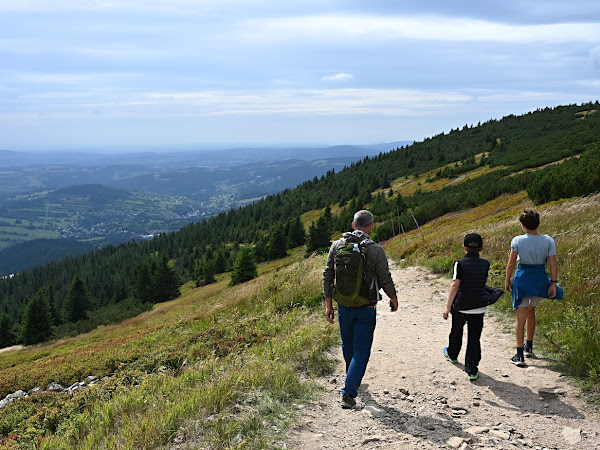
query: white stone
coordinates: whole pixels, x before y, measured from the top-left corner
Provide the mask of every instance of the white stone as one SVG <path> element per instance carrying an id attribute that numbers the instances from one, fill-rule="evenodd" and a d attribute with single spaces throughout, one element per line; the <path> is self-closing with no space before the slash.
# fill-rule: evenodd
<path id="1" fill-rule="evenodd" d="M 479 426 L 474 426 L 472 427 L 467 428 L 464 430 L 466 433 L 473 434 L 480 434 L 489 432 L 489 427 Z"/>
<path id="2" fill-rule="evenodd" d="M 11 394 L 9 394 L 10 399 L 21 399 L 27 396 L 27 395 L 23 390 L 19 390 Z"/>
<path id="3" fill-rule="evenodd" d="M 494 436 L 499 438 L 507 440 L 510 439 L 510 433 L 508 432 L 503 431 L 499 430 L 490 430 L 489 433 Z"/>
<path id="4" fill-rule="evenodd" d="M 556 397 L 565 393 L 563 389 L 555 387 L 543 387 L 538 389 L 538 394 L 542 397 L 547 398 L 551 398 Z"/>
<path id="5" fill-rule="evenodd" d="M 566 426 L 563 429 L 562 434 L 564 438 L 569 444 L 573 445 L 578 443 L 582 440 L 581 435 L 581 429 L 577 429 Z"/>
<path id="6" fill-rule="evenodd" d="M 364 411 L 369 413 L 373 416 L 376 417 L 382 417 L 386 415 L 387 413 L 385 410 L 374 405 L 367 405 L 364 407 Z"/>
<path id="7" fill-rule="evenodd" d="M 362 441 L 362 445 L 365 445 L 372 442 L 378 442 L 382 440 L 382 438 L 378 436 L 372 436 L 366 438 Z"/>
<path id="8" fill-rule="evenodd" d="M 447 445 L 452 448 L 458 448 L 464 443 L 464 439 L 461 437 L 455 436 L 450 438 L 446 441 L 446 443 Z"/>

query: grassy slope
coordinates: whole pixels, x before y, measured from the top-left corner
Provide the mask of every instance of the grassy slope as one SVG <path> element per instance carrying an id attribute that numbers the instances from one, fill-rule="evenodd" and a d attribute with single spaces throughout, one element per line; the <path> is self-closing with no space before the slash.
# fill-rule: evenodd
<path id="1" fill-rule="evenodd" d="M 109 379 L 72 397 L 68 395 L 44 394 L 17 401 L 2 409 L 0 417 L 1 446 L 18 448 L 39 440 L 42 448 L 155 448 L 166 444 L 179 433 L 214 448 L 225 447 L 244 441 L 249 448 L 264 448 L 263 434 L 278 423 L 277 411 L 310 393 L 311 385 L 301 380 L 307 375 L 323 372 L 329 364 L 324 352 L 337 338 L 334 327 L 327 327 L 322 319 L 320 285 L 323 257 L 315 257 L 286 266 L 292 259 L 278 261 L 278 267 L 261 268 L 264 273 L 260 278 L 236 287 L 228 287 L 226 277 L 217 283 L 198 289 L 185 288 L 181 297 L 120 325 L 101 328 L 85 335 L 35 348 L 0 354 L 1 398 L 7 393 L 57 381 L 67 386 L 90 375 L 101 376 L 110 375 Z"/>

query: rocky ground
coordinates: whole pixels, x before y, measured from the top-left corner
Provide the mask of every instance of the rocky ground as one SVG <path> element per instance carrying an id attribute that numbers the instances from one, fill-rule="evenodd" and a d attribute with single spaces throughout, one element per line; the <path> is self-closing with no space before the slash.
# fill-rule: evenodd
<path id="1" fill-rule="evenodd" d="M 340 407 L 340 390 L 343 385 L 344 371 L 340 348 L 333 351 L 339 360 L 335 373 L 318 381 L 327 389 L 319 400 L 302 407 L 298 424 L 292 429 L 285 447 L 292 449 L 436 449 L 440 448 L 481 449 L 600 449 L 600 419 L 585 402 L 577 389 L 558 373 L 552 370 L 543 353 L 527 360 L 527 368 L 519 368 L 508 362 L 514 352 L 513 333 L 487 313 L 482 338 L 482 359 L 479 379 L 473 382 L 468 380 L 464 368 L 464 345 L 457 364 L 450 363 L 442 356 L 442 349 L 446 344 L 451 322 L 441 318 L 450 281 L 417 268 L 400 269 L 394 268 L 392 273 L 398 289 L 399 311 L 392 313 L 381 303 L 378 309 L 377 325 L 371 359 L 354 410 L 345 410 Z"/>

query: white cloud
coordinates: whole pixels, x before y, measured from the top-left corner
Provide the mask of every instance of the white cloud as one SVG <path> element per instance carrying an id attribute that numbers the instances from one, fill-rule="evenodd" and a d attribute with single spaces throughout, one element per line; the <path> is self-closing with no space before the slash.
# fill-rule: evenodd
<path id="1" fill-rule="evenodd" d="M 410 39 L 424 41 L 465 41 L 476 42 L 487 41 L 517 43 L 553 42 L 569 42 L 573 41 L 594 42 L 600 41 L 600 26 L 596 23 L 560 23 L 539 25 L 521 24 L 510 24 L 465 18 L 448 18 L 436 16 L 401 16 L 385 17 L 381 16 L 329 15 L 316 16 L 282 17 L 250 20 L 241 32 L 246 38 L 261 41 L 269 41 L 276 36 L 280 39 L 294 40 L 299 39 L 310 39 L 341 42 L 350 39 L 367 39 L 389 41 Z"/>
<path id="2" fill-rule="evenodd" d="M 354 78 L 353 75 L 345 73 L 338 73 L 338 74 L 331 76 L 325 76 L 321 78 L 322 81 L 331 82 L 346 82 L 351 80 Z"/>

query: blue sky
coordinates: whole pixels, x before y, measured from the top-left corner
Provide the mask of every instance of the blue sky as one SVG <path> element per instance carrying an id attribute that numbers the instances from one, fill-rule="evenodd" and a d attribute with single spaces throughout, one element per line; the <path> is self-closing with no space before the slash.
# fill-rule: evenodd
<path id="1" fill-rule="evenodd" d="M 115 148 L 201 144 L 218 145 L 265 145 L 362 144 L 421 139 L 458 127 L 544 107 L 600 100 L 600 3 L 596 0 L 411 1 L 251 0 L 113 0 L 0 0 L 0 149 Z"/>

